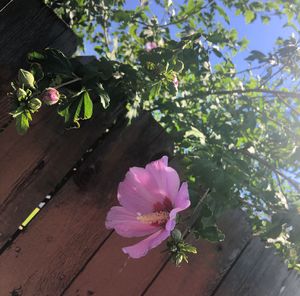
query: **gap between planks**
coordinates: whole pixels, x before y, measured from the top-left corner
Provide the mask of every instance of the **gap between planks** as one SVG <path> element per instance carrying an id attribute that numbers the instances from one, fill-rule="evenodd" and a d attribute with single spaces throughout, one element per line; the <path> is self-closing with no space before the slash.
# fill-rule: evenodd
<path id="1" fill-rule="evenodd" d="M 102 223 L 108 209 L 115 200 L 115 187 L 129 167 L 135 164 L 139 165 L 147 163 L 152 157 L 169 149 L 170 145 L 162 128 L 147 115 L 125 130 L 121 134 L 115 133 L 94 151 L 89 159 L 92 163 L 85 162 L 84 167 L 80 170 L 79 175 L 94 165 L 96 171 L 87 184 L 87 189 L 79 189 L 70 179 L 63 187 L 57 196 L 33 223 L 27 232 L 17 238 L 11 247 L 2 254 L 0 268 L 0 285 L 3 291 L 9 292 L 21 285 L 24 295 L 59 295 L 66 287 L 107 236 L 108 232 Z M 20 251 L 16 255 L 16 247 Z"/>
<path id="2" fill-rule="evenodd" d="M 76 36 L 63 20 L 59 19 L 55 13 L 40 0 L 29 0 L 23 1 L 19 0 L 9 1 L 0 1 L 0 33 L 1 37 L 0 44 L 1 49 L 0 60 L 0 98 L 1 102 L 0 113 L 0 133 L 7 128 L 11 121 L 11 117 L 8 114 L 10 110 L 10 103 L 6 93 L 10 91 L 10 87 L 9 82 L 14 79 L 18 68 L 26 64 L 26 56 L 30 51 L 43 49 L 47 47 L 52 47 L 62 50 L 66 55 L 70 55 L 75 52 L 77 45 Z"/>
<path id="3" fill-rule="evenodd" d="M 54 116 L 47 117 L 45 113 L 40 113 L 40 120 L 31 130 L 28 135 L 22 137 L 16 134 L 12 126 L 0 135 L 0 139 L 5 140 L 0 149 L 0 157 L 6 171 L 6 175 L 1 180 L 1 188 L 2 194 L 0 200 L 0 234 L 0 248 L 14 234 L 18 227 L 30 213 L 35 206 L 40 203 L 42 198 L 54 190 L 57 185 L 65 177 L 67 173 L 89 148 L 99 141 L 106 130 L 112 127 L 117 117 L 123 116 L 124 110 L 123 105 L 119 105 L 104 116 L 99 112 L 95 113 L 95 119 L 85 122 L 79 130 L 63 132 L 59 118 Z M 39 170 L 35 174 L 36 162 L 40 164 L 41 160 L 43 164 Z M 15 133 L 13 138 L 11 133 Z M 43 137 L 46 133 L 48 137 Z M 25 151 L 22 147 L 26 147 Z M 14 169 L 18 166 L 18 170 Z"/>
<path id="4" fill-rule="evenodd" d="M 190 241 L 198 247 L 199 254 L 191 256 L 189 265 L 184 264 L 179 268 L 175 267 L 174 264 L 166 264 L 170 256 L 163 252 L 165 248 L 164 243 L 139 260 L 128 259 L 127 255 L 122 253 L 121 248 L 129 245 L 142 239 L 134 239 L 122 238 L 115 233 L 110 237 L 89 262 L 85 268 L 77 277 L 63 295 L 68 296 L 85 296 L 90 291 L 97 295 L 124 296 L 130 295 L 134 296 L 139 295 L 202 295 L 211 295 L 211 293 L 233 263 L 241 250 L 248 241 L 250 233 L 244 218 L 239 211 L 234 213 L 219 221 L 220 227 L 224 229 L 227 235 L 227 239 L 220 245 L 211 244 L 206 241 L 196 241 L 189 238 Z M 234 224 L 238 224 L 234 232 L 230 232 Z"/>
<path id="5" fill-rule="evenodd" d="M 54 198 L 57 193 L 64 185 L 68 180 L 74 176 L 82 164 L 97 147 L 99 145 L 104 141 L 106 137 L 109 133 L 110 129 L 114 128 L 120 124 L 119 122 L 124 123 L 124 114 L 120 113 L 122 115 L 115 115 L 117 123 L 111 126 L 108 126 L 105 132 L 97 139 L 95 141 L 90 147 L 88 147 L 86 151 L 79 159 L 62 178 L 58 183 L 53 189 L 53 190 L 48 193 L 44 199 L 43 197 L 36 207 L 30 212 L 29 216 L 24 219 L 24 220 L 16 230 L 16 232 L 12 234 L 10 239 L 1 247 L 0 244 L 0 255 L 9 247 L 22 231 L 25 231 L 27 226 L 39 215 L 41 210 Z M 118 119 L 119 116 L 119 121 Z"/>

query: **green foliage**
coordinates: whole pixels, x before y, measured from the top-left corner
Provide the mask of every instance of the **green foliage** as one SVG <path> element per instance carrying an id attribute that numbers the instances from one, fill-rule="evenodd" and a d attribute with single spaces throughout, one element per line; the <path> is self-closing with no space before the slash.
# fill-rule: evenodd
<path id="1" fill-rule="evenodd" d="M 16 118 L 17 130 L 20 134 L 25 134 L 29 127 L 29 123 L 32 119 L 31 114 L 37 112 L 41 107 L 45 90 L 50 87 L 60 90 L 60 99 L 57 105 L 58 114 L 63 117 L 67 128 L 76 128 L 80 127 L 80 121 L 92 118 L 94 105 L 101 109 L 106 109 L 111 105 L 111 96 L 117 104 L 125 104 L 130 97 L 135 93 L 136 87 L 136 72 L 131 66 L 103 59 L 98 60 L 94 58 L 86 60 L 84 57 L 67 58 L 63 53 L 58 50 L 48 48 L 42 51 L 29 53 L 28 60 L 31 66 L 31 72 L 20 69 L 18 81 L 13 86 L 13 92 L 9 95 L 13 98 L 14 104 L 12 107 L 11 115 Z"/>
<path id="2" fill-rule="evenodd" d="M 34 85 L 35 81 L 33 74 L 28 71 L 24 70 L 25 69 L 20 69 L 18 73 L 18 80 L 21 86 L 22 85 L 24 87 L 28 87 L 32 89 L 36 88 L 35 87 Z"/>
<path id="3" fill-rule="evenodd" d="M 110 108 L 116 104 L 124 104 L 128 110 L 127 118 L 131 119 L 144 110 L 149 110 L 174 139 L 176 153 L 183 163 L 197 217 L 191 227 L 195 236 L 215 241 L 225 239 L 216 225 L 217 218 L 229 208 L 240 207 L 247 213 L 252 222 L 254 232 L 259 234 L 282 253 L 291 267 L 298 268 L 300 251 L 299 229 L 300 171 L 300 105 L 299 101 L 300 57 L 300 42 L 294 35 L 287 39 L 278 38 L 273 50 L 267 53 L 254 49 L 246 59 L 249 63 L 249 69 L 238 69 L 232 58 L 247 47 L 248 41 L 239 37 L 238 31 L 232 28 L 228 14 L 229 10 L 244 17 L 249 26 L 259 18 L 265 23 L 277 16 L 285 17 L 287 26 L 292 27 L 298 35 L 300 3 L 281 0 L 254 1 L 228 0 L 219 1 L 189 0 L 177 4 L 172 1 L 143 1 L 132 10 L 127 10 L 123 7 L 124 1 L 88 1 L 76 0 L 60 1 L 46 0 L 59 15 L 70 24 L 77 34 L 82 46 L 87 40 L 94 45 L 99 57 L 83 61 L 81 57 L 67 58 L 58 50 L 49 49 L 29 54 L 30 71 L 15 83 L 12 95 L 15 104 L 11 113 L 16 119 L 19 132 L 24 133 L 28 128 L 32 113 L 38 111 L 42 91 L 49 86 L 59 89 L 63 96 L 58 105 L 58 113 L 64 117 L 67 127 L 78 127 L 81 120 L 88 120 L 100 109 Z M 194 251 L 179 240 L 174 231 L 170 247 L 173 259 L 178 263 L 186 259 L 185 252 Z M 202 187 L 211 191 L 203 202 L 196 193 Z M 145 46 L 150 42 L 156 47 L 147 51 Z"/>
<path id="4" fill-rule="evenodd" d="M 176 265 L 177 266 L 179 266 L 183 261 L 187 263 L 188 263 L 188 253 L 197 254 L 197 249 L 193 246 L 185 242 L 184 241 L 184 237 L 179 229 L 174 229 L 171 234 L 171 236 L 167 243 L 167 246 L 169 251 L 171 255 L 171 258 Z"/>
<path id="5" fill-rule="evenodd" d="M 82 91 L 74 96 L 69 100 L 59 106 L 59 110 L 58 113 L 62 116 L 64 117 L 65 123 L 67 123 L 69 128 L 70 127 L 80 127 L 79 121 L 82 120 L 90 119 L 92 117 L 93 111 L 93 103 L 87 91 Z"/>

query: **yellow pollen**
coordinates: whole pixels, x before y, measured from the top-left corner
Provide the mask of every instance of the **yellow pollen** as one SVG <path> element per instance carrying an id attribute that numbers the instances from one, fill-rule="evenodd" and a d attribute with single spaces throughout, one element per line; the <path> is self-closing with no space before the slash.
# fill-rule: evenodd
<path id="1" fill-rule="evenodd" d="M 137 220 L 143 223 L 148 224 L 163 224 L 167 222 L 169 218 L 169 213 L 165 211 L 158 211 L 160 212 L 149 213 L 151 214 L 139 215 L 137 216 Z"/>

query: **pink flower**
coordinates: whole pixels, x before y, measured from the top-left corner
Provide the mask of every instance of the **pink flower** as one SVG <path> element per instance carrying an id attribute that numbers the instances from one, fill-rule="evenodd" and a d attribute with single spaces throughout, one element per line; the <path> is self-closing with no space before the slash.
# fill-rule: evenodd
<path id="1" fill-rule="evenodd" d="M 176 224 L 176 214 L 190 206 L 189 196 L 187 183 L 185 181 L 180 187 L 180 181 L 177 172 L 172 168 L 168 166 L 168 158 L 165 156 L 160 159 L 150 163 L 144 168 L 136 167 L 132 167 L 126 175 L 125 180 L 119 184 L 118 191 L 118 199 L 121 205 L 112 207 L 107 215 L 105 224 L 108 229 L 114 229 L 120 235 L 126 237 L 140 237 L 148 235 L 148 237 L 134 245 L 122 249 L 124 253 L 128 254 L 132 258 L 139 258 L 146 255 L 148 251 L 157 246 L 163 241 L 169 237 Z"/>
<path id="2" fill-rule="evenodd" d="M 60 95 L 58 91 L 54 88 L 50 88 L 52 87 L 45 89 L 43 93 L 42 94 L 42 100 L 45 104 L 49 105 L 53 105 L 57 103 L 59 101 Z"/>
<path id="3" fill-rule="evenodd" d="M 145 46 L 145 50 L 148 52 L 149 52 L 153 49 L 158 47 L 156 43 L 157 42 L 147 42 Z"/>
<path id="4" fill-rule="evenodd" d="M 177 91 L 178 91 L 179 81 L 176 75 L 174 75 L 173 80 L 173 84 L 176 90 Z"/>

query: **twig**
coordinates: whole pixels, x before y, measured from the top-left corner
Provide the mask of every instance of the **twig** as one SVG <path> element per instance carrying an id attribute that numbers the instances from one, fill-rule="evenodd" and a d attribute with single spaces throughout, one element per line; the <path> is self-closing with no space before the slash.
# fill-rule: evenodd
<path id="1" fill-rule="evenodd" d="M 81 80 L 83 79 L 78 77 L 74 79 L 61 84 L 55 87 L 57 89 L 61 88 L 65 86 L 76 82 Z"/>
<path id="2" fill-rule="evenodd" d="M 233 94 L 238 93 L 236 94 L 247 93 L 256 93 L 254 92 L 261 93 L 265 93 L 272 94 L 278 96 L 282 95 L 280 96 L 293 97 L 300 98 L 300 93 L 296 92 L 290 92 L 275 90 L 263 89 L 259 88 L 256 88 L 252 89 L 246 89 L 242 90 L 240 89 L 230 90 L 210 91 L 206 91 L 200 92 L 197 94 L 204 95 L 224 95 Z"/>
<path id="3" fill-rule="evenodd" d="M 195 223 L 199 215 L 201 208 L 202 205 L 204 200 L 205 200 L 208 195 L 210 191 L 210 189 L 207 189 L 205 193 L 203 195 L 199 200 L 195 208 L 194 209 L 192 214 L 190 218 L 188 224 L 187 222 L 187 227 L 185 231 L 186 232 L 190 230 L 191 228 Z"/>
<path id="4" fill-rule="evenodd" d="M 277 174 L 280 176 L 292 185 L 296 190 L 296 191 L 300 193 L 300 187 L 298 183 L 280 171 L 275 167 L 270 164 L 265 160 L 254 154 L 252 154 L 245 150 L 241 150 L 235 150 L 233 151 L 240 152 L 246 156 L 247 156 L 257 161 L 262 164 L 267 168 L 276 174 Z"/>

